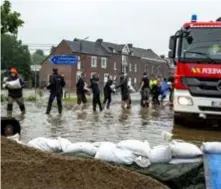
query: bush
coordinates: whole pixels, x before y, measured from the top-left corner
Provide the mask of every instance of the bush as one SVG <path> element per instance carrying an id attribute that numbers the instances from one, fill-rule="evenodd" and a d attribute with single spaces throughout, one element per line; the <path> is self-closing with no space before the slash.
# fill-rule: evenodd
<path id="1" fill-rule="evenodd" d="M 39 89 L 38 92 L 39 97 L 43 97 L 44 95 L 43 91 Z"/>
<path id="2" fill-rule="evenodd" d="M 71 97 L 69 98 L 63 98 L 63 102 L 68 103 L 77 103 L 77 98 L 75 97 Z"/>
<path id="3" fill-rule="evenodd" d="M 37 101 L 37 97 L 33 96 L 28 96 L 30 97 L 24 97 L 24 100 L 27 101 L 33 102 Z"/>
<path id="4" fill-rule="evenodd" d="M 7 101 L 7 97 L 5 95 L 1 94 L 1 102 Z"/>

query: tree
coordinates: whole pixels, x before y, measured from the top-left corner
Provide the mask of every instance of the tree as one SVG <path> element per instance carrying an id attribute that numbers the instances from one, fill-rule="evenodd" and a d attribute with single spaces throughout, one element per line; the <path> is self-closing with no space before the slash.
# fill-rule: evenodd
<path id="1" fill-rule="evenodd" d="M 38 49 L 31 55 L 32 63 L 33 64 L 41 64 L 46 57 L 44 54 L 44 51 L 40 49 Z"/>
<path id="2" fill-rule="evenodd" d="M 7 0 L 5 0 L 2 6 L 1 7 L 1 34 L 8 34 L 6 33 L 17 34 L 18 32 L 18 28 L 22 26 L 23 26 L 24 22 L 20 17 L 21 16 L 20 13 L 16 12 L 17 11 L 12 12 L 11 9 L 11 3 Z"/>
<path id="3" fill-rule="evenodd" d="M 6 69 L 6 70 L 10 68 L 11 67 L 15 67 L 17 68 L 19 72 L 24 78 L 25 79 L 29 79 L 31 71 L 30 72 L 31 56 L 28 47 L 29 46 L 23 45 L 21 40 L 17 40 L 15 36 L 5 34 L 1 36 L 1 41 L 2 45 L 1 52 L 1 61 L 2 65 L 1 65 L 3 70 Z"/>
<path id="4" fill-rule="evenodd" d="M 52 54 L 55 52 L 56 48 L 55 46 L 52 46 L 50 52 Z"/>
<path id="5" fill-rule="evenodd" d="M 165 59 L 165 55 L 160 55 L 160 58 Z"/>

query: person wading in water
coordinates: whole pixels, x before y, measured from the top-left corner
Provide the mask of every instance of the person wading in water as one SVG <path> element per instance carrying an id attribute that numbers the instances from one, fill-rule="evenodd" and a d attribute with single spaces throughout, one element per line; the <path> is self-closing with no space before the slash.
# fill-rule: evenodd
<path id="1" fill-rule="evenodd" d="M 96 106 L 98 105 L 101 112 L 103 110 L 100 98 L 100 93 L 99 84 L 98 86 L 99 79 L 97 75 L 95 74 L 94 74 L 91 79 L 91 81 L 90 79 L 91 85 L 88 87 L 92 89 L 93 97 L 92 106 L 93 104 L 93 111 L 96 112 Z"/>
<path id="2" fill-rule="evenodd" d="M 104 87 L 104 99 L 103 103 L 104 107 L 106 104 L 106 109 L 109 109 L 110 108 L 110 104 L 112 100 L 111 96 L 113 92 L 114 94 L 115 92 L 113 88 L 112 90 L 112 87 L 113 81 L 111 76 L 108 76 L 108 79 Z"/>
<path id="3" fill-rule="evenodd" d="M 141 91 L 141 101 L 140 103 L 142 107 L 149 107 L 149 100 L 150 86 L 150 82 L 146 72 L 144 72 L 143 75 L 142 82 L 140 87 Z"/>
<path id="4" fill-rule="evenodd" d="M 7 114 L 10 118 L 12 115 L 13 108 L 13 104 L 14 100 L 18 104 L 23 116 L 26 112 L 25 106 L 24 104 L 23 93 L 22 91 L 24 86 L 24 82 L 18 75 L 18 71 L 15 69 L 17 68 L 13 68 L 9 70 L 10 75 L 9 76 L 5 82 L 4 86 L 8 91 L 8 99 L 7 110 Z M 17 84 L 15 83 L 16 81 L 17 79 Z M 14 85 L 12 83 L 13 81 Z"/>
<path id="5" fill-rule="evenodd" d="M 62 112 L 62 97 L 63 87 L 65 86 L 65 82 L 64 77 L 63 77 L 58 73 L 58 69 L 57 68 L 53 68 L 53 73 L 50 75 L 49 80 L 49 86 L 48 84 L 47 88 L 50 92 L 49 101 L 48 99 L 48 104 L 46 112 L 46 114 L 50 114 L 51 108 L 52 108 L 52 104 L 55 98 L 57 98 L 58 111 L 60 115 Z"/>
<path id="6" fill-rule="evenodd" d="M 127 74 L 122 73 L 120 78 L 120 82 L 116 87 L 116 89 L 119 88 L 121 89 L 121 97 L 122 103 L 121 105 L 123 109 L 127 109 L 125 108 L 129 109 L 131 106 L 131 101 L 129 91 L 128 81 Z"/>
<path id="7" fill-rule="evenodd" d="M 85 75 L 83 72 L 77 82 L 76 86 L 77 90 L 77 102 L 78 106 L 80 106 L 82 102 L 84 104 L 82 109 L 84 109 L 86 106 L 87 101 L 86 94 L 86 93 L 90 91 L 85 89 L 87 89 L 87 87 L 85 81 Z"/>

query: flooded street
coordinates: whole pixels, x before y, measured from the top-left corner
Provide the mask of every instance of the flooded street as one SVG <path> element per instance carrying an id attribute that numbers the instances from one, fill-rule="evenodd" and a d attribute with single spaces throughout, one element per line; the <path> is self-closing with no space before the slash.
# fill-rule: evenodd
<path id="1" fill-rule="evenodd" d="M 25 118 L 21 120 L 22 132 L 22 140 L 26 142 L 33 138 L 45 136 L 46 137 L 56 137 L 60 136 L 69 139 L 74 142 L 85 141 L 111 141 L 116 142 L 121 140 L 130 139 L 148 140 L 153 145 L 161 144 L 163 141 L 162 132 L 165 131 L 171 132 L 174 134 L 173 138 L 190 141 L 196 143 L 211 140 L 221 141 L 221 131 L 212 129 L 209 130 L 183 127 L 179 126 L 173 126 L 173 112 L 171 108 L 166 106 L 157 108 L 151 107 L 148 109 L 141 110 L 139 103 L 139 95 L 136 94 L 132 96 L 133 102 L 132 110 L 122 111 L 120 105 L 120 96 L 114 96 L 112 105 L 110 110 L 106 110 L 101 113 L 100 112 L 94 113 L 91 110 L 91 106 L 87 108 L 87 110 L 83 112 L 74 110 L 75 105 L 64 104 L 64 111 L 62 116 L 58 116 L 57 108 L 55 102 L 50 116 L 45 114 L 47 101 L 44 100 L 36 102 L 26 102 L 27 112 Z M 21 119 L 19 115 L 20 113 L 16 104 L 14 114 L 16 118 Z M 5 115 L 6 104 L 4 102 L 1 108 L 2 116 Z"/>

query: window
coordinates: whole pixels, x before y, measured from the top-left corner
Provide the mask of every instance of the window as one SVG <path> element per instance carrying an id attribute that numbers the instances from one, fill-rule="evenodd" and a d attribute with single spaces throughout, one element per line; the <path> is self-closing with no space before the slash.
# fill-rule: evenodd
<path id="1" fill-rule="evenodd" d="M 113 53 L 116 53 L 116 51 L 117 50 L 113 49 Z"/>
<path id="2" fill-rule="evenodd" d="M 131 73 L 132 69 L 132 64 L 130 62 L 129 66 L 129 70 Z"/>
<path id="3" fill-rule="evenodd" d="M 136 74 L 137 70 L 137 64 L 134 64 L 134 71 Z"/>
<path id="4" fill-rule="evenodd" d="M 102 57 L 101 60 L 101 67 L 105 69 L 107 68 L 107 58 Z"/>
<path id="5" fill-rule="evenodd" d="M 122 61 L 124 65 L 127 61 L 127 56 L 126 55 L 122 55 Z"/>
<path id="6" fill-rule="evenodd" d="M 91 67 L 92 67 L 96 68 L 97 66 L 97 57 L 96 56 L 92 56 L 91 59 Z"/>
<path id="7" fill-rule="evenodd" d="M 178 56 L 181 56 L 182 61 L 187 62 L 196 62 L 200 61 L 201 64 L 215 61 L 217 63 L 221 64 L 221 45 L 220 47 L 221 41 L 221 28 L 219 27 L 213 27 L 215 28 L 207 27 L 200 27 L 196 28 L 192 27 L 190 32 L 187 37 L 183 35 L 182 34 L 182 38 L 180 38 L 180 43 L 178 47 L 181 46 L 181 48 L 178 52 Z M 207 56 L 208 54 L 209 58 Z"/>
<path id="8" fill-rule="evenodd" d="M 104 76 L 104 82 L 106 83 L 108 79 L 109 74 L 107 73 L 105 73 Z"/>
<path id="9" fill-rule="evenodd" d="M 127 67 L 126 66 L 122 66 L 122 71 L 123 73 L 127 73 Z"/>
<path id="10" fill-rule="evenodd" d="M 117 70 L 117 64 L 115 60 L 114 65 L 114 70 Z"/>
<path id="11" fill-rule="evenodd" d="M 128 80 L 128 85 L 131 85 L 131 77 L 129 77 Z"/>
<path id="12" fill-rule="evenodd" d="M 78 56 L 77 69 L 80 70 L 81 68 L 81 60 L 80 56 Z"/>
<path id="13" fill-rule="evenodd" d="M 136 84 L 137 80 L 138 79 L 134 78 L 134 84 Z"/>
<path id="14" fill-rule="evenodd" d="M 148 70 L 148 66 L 149 65 L 145 64 L 145 72 L 149 71 Z"/>

